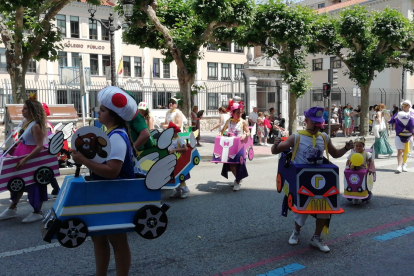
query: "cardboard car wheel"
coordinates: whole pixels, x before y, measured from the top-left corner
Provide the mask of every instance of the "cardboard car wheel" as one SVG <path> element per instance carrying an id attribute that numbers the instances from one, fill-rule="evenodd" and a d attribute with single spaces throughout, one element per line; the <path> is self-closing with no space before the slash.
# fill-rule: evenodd
<path id="1" fill-rule="evenodd" d="M 25 186 L 25 183 L 23 179 L 18 177 L 10 180 L 9 181 L 7 185 L 7 189 L 12 192 L 19 192 L 23 190 Z"/>
<path id="2" fill-rule="evenodd" d="M 179 179 L 181 182 L 185 180 L 185 177 L 182 173 L 179 177 Z"/>
<path id="3" fill-rule="evenodd" d="M 244 164 L 244 157 L 242 156 L 240 156 L 239 161 L 240 164 Z"/>
<path id="4" fill-rule="evenodd" d="M 290 192 L 288 195 L 288 206 L 290 210 L 293 206 L 293 196 Z"/>
<path id="5" fill-rule="evenodd" d="M 277 175 L 276 182 L 276 186 L 278 193 L 281 193 L 283 187 L 282 184 L 282 178 L 281 174 L 278 173 Z"/>
<path id="6" fill-rule="evenodd" d="M 54 177 L 54 173 L 52 169 L 48 167 L 44 167 L 44 166 L 39 168 L 35 171 L 34 176 L 35 182 L 39 184 L 44 185 L 51 183 L 51 182 Z"/>
<path id="7" fill-rule="evenodd" d="M 165 231 L 167 227 L 168 221 L 167 215 L 159 207 L 152 205 L 147 205 L 138 210 L 134 217 L 135 231 L 142 237 L 146 239 L 153 239 L 157 238 L 162 235 Z"/>
<path id="8" fill-rule="evenodd" d="M 254 156 L 254 151 L 252 147 L 249 147 L 248 152 L 248 158 L 251 162 L 253 160 Z"/>
<path id="9" fill-rule="evenodd" d="M 197 156 L 196 155 L 193 159 L 193 161 L 194 165 L 198 165 L 200 162 L 200 158 Z"/>
<path id="10" fill-rule="evenodd" d="M 347 187 L 347 191 L 350 192 L 352 192 L 352 188 L 351 187 Z"/>
<path id="11" fill-rule="evenodd" d="M 88 230 L 86 225 L 83 220 L 76 218 L 71 218 L 73 219 L 68 219 L 62 222 L 59 227 L 57 234 L 57 239 L 61 245 L 67 248 L 73 248 L 81 245 L 86 239 L 88 234 Z"/>

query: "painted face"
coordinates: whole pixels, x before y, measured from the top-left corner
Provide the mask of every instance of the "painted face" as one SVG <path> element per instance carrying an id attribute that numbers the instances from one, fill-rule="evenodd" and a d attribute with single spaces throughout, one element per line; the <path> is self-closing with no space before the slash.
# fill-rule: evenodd
<path id="1" fill-rule="evenodd" d="M 362 153 L 364 150 L 364 144 L 361 142 L 357 142 L 354 144 L 354 148 L 357 153 Z"/>
<path id="2" fill-rule="evenodd" d="M 31 117 L 30 113 L 26 104 L 24 104 L 22 110 L 22 116 L 27 119 L 31 119 Z"/>
<path id="3" fill-rule="evenodd" d="M 111 121 L 111 117 L 109 111 L 105 106 L 101 105 L 100 106 L 98 113 L 98 119 L 101 124 L 106 125 Z"/>

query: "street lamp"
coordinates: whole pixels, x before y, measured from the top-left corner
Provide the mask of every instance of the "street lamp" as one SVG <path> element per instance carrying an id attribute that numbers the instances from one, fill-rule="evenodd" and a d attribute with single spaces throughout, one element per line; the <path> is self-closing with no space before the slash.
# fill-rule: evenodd
<path id="1" fill-rule="evenodd" d="M 134 2 L 134 0 L 124 0 L 123 3 L 123 7 L 124 15 L 128 21 L 129 21 L 132 16 L 133 12 Z"/>
<path id="2" fill-rule="evenodd" d="M 121 27 L 121 25 L 115 26 L 114 23 L 114 18 L 112 13 L 109 13 L 109 16 L 108 21 L 109 21 L 108 25 L 107 25 L 100 20 L 99 19 L 95 19 L 94 16 L 97 10 L 97 6 L 96 5 L 88 4 L 88 11 L 92 17 L 88 18 L 91 20 L 92 24 L 95 20 L 99 22 L 103 28 L 109 31 L 110 35 L 110 46 L 111 76 L 111 85 L 113 86 L 117 86 L 116 80 L 115 59 L 115 54 L 114 35 L 115 31 L 119 30 Z"/>
<path id="3" fill-rule="evenodd" d="M 404 52 L 398 57 L 400 58 L 400 62 L 402 65 L 402 78 L 401 101 L 400 101 L 401 103 L 404 99 L 405 80 L 405 65 L 407 62 L 407 58 L 410 56 L 405 52 Z"/>

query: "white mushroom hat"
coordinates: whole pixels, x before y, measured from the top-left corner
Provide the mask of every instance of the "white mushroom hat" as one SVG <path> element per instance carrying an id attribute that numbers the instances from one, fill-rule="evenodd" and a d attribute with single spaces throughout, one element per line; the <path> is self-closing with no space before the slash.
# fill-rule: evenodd
<path id="1" fill-rule="evenodd" d="M 120 117 L 126 121 L 131 121 L 138 113 L 138 107 L 136 101 L 127 93 L 121 89 L 117 87 L 112 86 L 108 86 L 101 90 L 99 92 L 97 97 L 99 102 L 107 108 L 117 113 Z"/>

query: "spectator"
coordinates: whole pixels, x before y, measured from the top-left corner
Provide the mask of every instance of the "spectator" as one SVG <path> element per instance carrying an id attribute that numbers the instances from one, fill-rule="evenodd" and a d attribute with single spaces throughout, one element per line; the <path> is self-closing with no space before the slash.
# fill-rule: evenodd
<path id="1" fill-rule="evenodd" d="M 200 119 L 197 115 L 198 110 L 198 106 L 193 106 L 192 112 L 191 114 L 192 118 L 192 122 L 193 130 L 194 131 L 198 130 L 198 133 L 196 139 L 197 143 L 196 146 L 200 147 L 201 145 L 199 141 L 200 141 L 200 131 L 201 133 L 200 125 L 200 121 L 202 118 L 201 116 Z"/>
<path id="2" fill-rule="evenodd" d="M 345 108 L 344 111 L 343 123 L 344 123 L 343 129 L 344 137 L 350 137 L 351 132 L 350 134 L 351 120 L 352 120 L 351 115 L 351 105 L 348 103 Z"/>
<path id="3" fill-rule="evenodd" d="M 360 122 L 361 106 L 359 104 L 356 109 L 355 108 L 353 113 L 354 127 L 354 135 L 356 130 L 360 131 L 359 130 Z"/>
<path id="4" fill-rule="evenodd" d="M 219 130 L 220 134 L 225 124 L 230 117 L 230 115 L 227 111 L 225 107 L 221 107 L 219 108 L 220 120 L 218 125 L 217 125 L 213 128 L 210 130 L 212 131 L 218 128 L 219 128 Z"/>
<path id="5" fill-rule="evenodd" d="M 275 111 L 275 110 L 273 107 L 269 109 L 269 120 L 272 124 L 273 123 L 275 119 L 274 115 Z"/>
<path id="6" fill-rule="evenodd" d="M 258 116 L 257 109 L 258 111 L 257 107 L 253 107 L 253 111 L 249 114 L 249 125 L 252 126 L 257 123 Z"/>
<path id="7" fill-rule="evenodd" d="M 285 127 L 285 120 L 282 116 L 282 113 L 279 113 L 278 118 L 278 126 L 284 129 Z"/>
<path id="8" fill-rule="evenodd" d="M 329 118 L 329 107 L 326 106 L 325 108 L 323 117 L 325 121 L 325 124 L 328 124 Z"/>
<path id="9" fill-rule="evenodd" d="M 337 109 L 336 104 L 333 104 L 332 107 L 332 113 L 334 114 L 338 114 L 338 107 Z"/>

